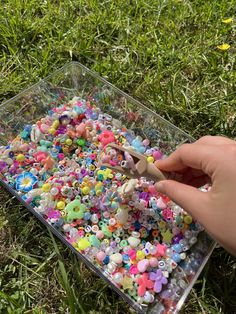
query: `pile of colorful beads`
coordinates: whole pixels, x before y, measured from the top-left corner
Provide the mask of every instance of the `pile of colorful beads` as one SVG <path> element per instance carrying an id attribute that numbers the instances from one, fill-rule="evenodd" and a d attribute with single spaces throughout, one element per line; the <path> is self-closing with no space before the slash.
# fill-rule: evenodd
<path id="1" fill-rule="evenodd" d="M 111 281 L 134 300 L 140 304 L 148 304 L 159 298 L 171 298 L 181 283 L 181 278 L 173 279 L 171 274 L 180 262 L 186 259 L 190 247 L 197 242 L 197 236 L 202 227 L 166 196 L 158 194 L 154 187 L 154 183 L 144 178 L 132 179 L 103 166 L 99 167 L 99 159 L 107 144 L 113 143 L 127 147 L 145 155 L 148 162 L 152 163 L 158 159 L 163 158 L 163 154 L 158 147 L 151 147 L 149 140 L 135 135 L 133 131 L 123 127 L 119 121 L 104 113 L 95 104 L 75 96 L 70 102 L 51 109 L 46 116 L 33 125 L 26 125 L 19 135 L 5 147 L 0 147 L 0 172 L 4 181 L 19 193 L 23 200 L 32 206 L 34 210 L 41 214 L 48 223 L 59 230 L 70 243 L 89 260 L 104 272 Z M 115 155 L 118 163 L 124 163 L 124 156 Z M 182 287 L 186 284 L 182 279 Z"/>

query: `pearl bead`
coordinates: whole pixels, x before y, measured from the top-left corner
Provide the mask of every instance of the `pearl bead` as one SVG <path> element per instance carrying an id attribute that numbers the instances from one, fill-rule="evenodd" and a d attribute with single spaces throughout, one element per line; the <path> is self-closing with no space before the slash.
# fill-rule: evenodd
<path id="1" fill-rule="evenodd" d="M 97 223 L 98 221 L 98 215 L 97 214 L 93 214 L 90 219 L 92 222 L 93 223 Z"/>
<path id="2" fill-rule="evenodd" d="M 59 192 L 59 190 L 57 188 L 53 187 L 50 192 L 52 196 L 53 195 L 54 196 L 58 194 Z"/>
<path id="3" fill-rule="evenodd" d="M 36 168 L 32 168 L 30 171 L 33 175 L 37 175 L 38 174 L 38 170 Z"/>
<path id="4" fill-rule="evenodd" d="M 111 247 L 107 247 L 105 251 L 106 255 L 110 255 L 113 254 L 113 248 Z"/>
<path id="5" fill-rule="evenodd" d="M 143 298 L 142 297 L 138 297 L 137 299 L 137 303 L 142 304 L 143 302 Z"/>
<path id="6" fill-rule="evenodd" d="M 197 242 L 197 238 L 196 237 L 192 237 L 191 239 L 190 237 L 189 243 L 192 245 L 196 243 Z"/>
<path id="7" fill-rule="evenodd" d="M 118 272 L 119 273 L 116 273 L 113 277 L 114 282 L 119 283 L 121 283 L 123 279 L 123 275 L 122 274 Z"/>
<path id="8" fill-rule="evenodd" d="M 184 235 L 186 239 L 190 239 L 192 235 L 191 231 L 187 230 L 188 231 L 185 231 Z"/>
<path id="9" fill-rule="evenodd" d="M 107 268 L 110 273 L 114 272 L 116 269 L 116 265 L 113 263 L 108 263 Z"/>
<path id="10" fill-rule="evenodd" d="M 150 266 L 153 267 L 157 267 L 158 266 L 158 262 L 157 258 L 153 257 L 149 259 Z"/>

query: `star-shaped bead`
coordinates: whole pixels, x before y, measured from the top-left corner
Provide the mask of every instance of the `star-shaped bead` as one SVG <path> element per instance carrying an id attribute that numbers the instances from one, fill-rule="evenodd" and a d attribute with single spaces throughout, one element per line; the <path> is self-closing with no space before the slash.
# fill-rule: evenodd
<path id="1" fill-rule="evenodd" d="M 123 287 L 124 290 L 129 289 L 133 289 L 133 282 L 132 278 L 128 277 L 129 276 L 124 276 L 124 277 L 121 283 Z"/>
<path id="2" fill-rule="evenodd" d="M 166 247 L 166 246 L 161 244 L 157 244 L 156 249 L 157 247 L 157 251 L 156 255 L 159 256 L 164 256 L 165 255 Z"/>
<path id="3" fill-rule="evenodd" d="M 163 238 L 163 242 L 167 243 L 171 243 L 172 237 L 173 239 L 173 234 L 171 233 L 169 229 L 167 230 L 166 231 L 161 233 L 161 234 Z"/>

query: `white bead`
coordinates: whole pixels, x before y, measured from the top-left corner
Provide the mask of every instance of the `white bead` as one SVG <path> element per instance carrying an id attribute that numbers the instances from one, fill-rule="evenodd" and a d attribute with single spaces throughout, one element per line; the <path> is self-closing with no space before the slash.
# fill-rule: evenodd
<path id="1" fill-rule="evenodd" d="M 129 243 L 132 248 L 133 246 L 133 248 L 138 246 L 140 244 L 141 240 L 137 238 L 133 237 L 129 237 L 128 239 L 128 243 Z"/>
<path id="2" fill-rule="evenodd" d="M 123 275 L 122 274 L 118 272 L 119 273 L 116 273 L 113 277 L 114 282 L 119 283 L 121 283 L 123 279 Z"/>
<path id="3" fill-rule="evenodd" d="M 54 196 L 58 194 L 59 192 L 57 188 L 53 187 L 50 192 L 52 196 L 53 195 Z"/>
<path id="4" fill-rule="evenodd" d="M 112 254 L 110 257 L 110 260 L 117 264 L 121 264 L 123 260 L 122 255 L 119 253 L 114 253 L 116 254 Z"/>
<path id="5" fill-rule="evenodd" d="M 112 247 L 107 247 L 105 251 L 106 255 L 112 255 L 113 254 L 113 250 Z"/>
<path id="6" fill-rule="evenodd" d="M 116 265 L 113 263 L 108 263 L 107 268 L 110 273 L 114 272 L 116 269 Z"/>

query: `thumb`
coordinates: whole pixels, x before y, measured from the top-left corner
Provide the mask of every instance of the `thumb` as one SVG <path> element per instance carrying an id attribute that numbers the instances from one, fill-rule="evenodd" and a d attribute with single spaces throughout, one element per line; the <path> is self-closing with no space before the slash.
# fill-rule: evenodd
<path id="1" fill-rule="evenodd" d="M 189 213 L 196 219 L 197 219 L 200 223 L 206 219 L 209 214 L 207 206 L 207 193 L 199 190 L 193 187 L 176 181 L 170 180 L 164 180 L 156 183 L 155 187 L 157 191 L 166 195 L 173 201 Z"/>

